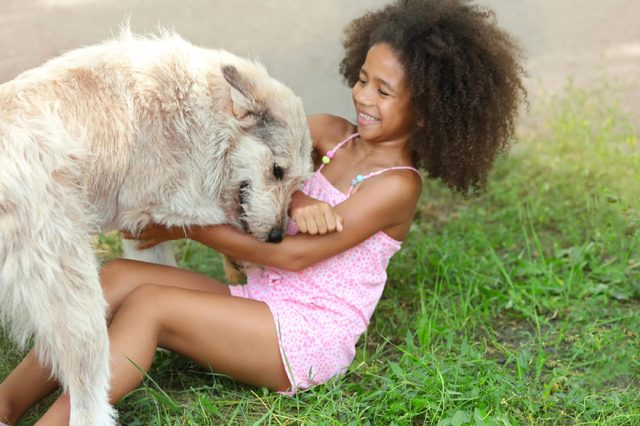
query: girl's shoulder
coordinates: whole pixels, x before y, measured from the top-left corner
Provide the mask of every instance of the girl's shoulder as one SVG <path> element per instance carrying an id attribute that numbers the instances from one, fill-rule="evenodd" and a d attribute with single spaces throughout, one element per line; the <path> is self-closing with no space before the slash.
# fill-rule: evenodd
<path id="1" fill-rule="evenodd" d="M 356 126 L 344 118 L 329 114 L 308 115 L 308 122 L 313 142 L 314 149 L 318 152 L 325 152 L 331 149 L 338 143 L 346 138 L 350 135 L 356 132 Z"/>

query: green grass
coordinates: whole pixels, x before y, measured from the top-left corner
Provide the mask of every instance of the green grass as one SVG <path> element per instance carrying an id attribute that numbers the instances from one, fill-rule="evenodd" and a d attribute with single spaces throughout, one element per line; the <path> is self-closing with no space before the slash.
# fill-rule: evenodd
<path id="1" fill-rule="evenodd" d="M 516 143 L 510 155 L 498 161 L 487 191 L 467 201 L 452 195 L 436 181 L 427 184 L 413 229 L 401 252 L 391 261 L 389 282 L 366 335 L 360 340 L 357 356 L 347 375 L 291 398 L 234 383 L 231 379 L 201 369 L 177 355 L 160 352 L 144 385 L 118 404 L 122 425 L 310 424 L 339 425 L 394 425 L 640 424 L 640 201 L 640 149 L 634 128 L 604 90 L 586 92 L 571 86 L 564 97 L 549 101 L 547 119 L 537 132 Z M 180 262 L 186 267 L 221 277 L 220 261 L 215 253 L 192 242 L 179 245 Z M 17 354 L 6 349 L 2 365 L 3 374 L 17 361 Z M 107 248 L 118 246 L 114 237 L 102 237 Z M 27 424 L 40 413 L 36 409 Z"/>

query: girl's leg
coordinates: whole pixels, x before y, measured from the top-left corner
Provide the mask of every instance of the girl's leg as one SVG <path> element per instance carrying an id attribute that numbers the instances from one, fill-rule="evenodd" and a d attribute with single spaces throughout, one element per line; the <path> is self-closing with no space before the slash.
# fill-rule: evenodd
<path id="1" fill-rule="evenodd" d="M 142 285 L 150 283 L 203 291 L 218 294 L 229 295 L 229 290 L 227 286 L 204 275 L 171 267 L 120 259 L 111 262 L 104 267 L 101 272 L 101 283 L 110 311 L 110 318 L 117 312 L 122 302 L 130 292 Z M 59 384 L 55 379 L 51 379 L 49 369 L 40 365 L 34 352 L 30 351 L 20 364 L 14 369 L 0 385 L 0 421 L 15 424 L 29 408 L 58 388 Z"/>
<path id="2" fill-rule="evenodd" d="M 109 318 L 113 317 L 126 297 L 135 289 L 146 284 L 150 284 L 202 291 L 225 295 L 231 295 L 228 286 L 202 274 L 173 267 L 122 259 L 117 259 L 104 266 L 101 272 L 101 281 L 105 296 L 110 308 Z"/>
<path id="3" fill-rule="evenodd" d="M 205 367 L 230 376 L 241 382 L 278 390 L 287 390 L 290 386 L 280 355 L 278 340 L 272 315 L 267 305 L 261 302 L 202 291 L 155 285 L 145 285 L 137 288 L 126 298 L 113 318 L 109 329 L 111 344 L 112 375 L 110 396 L 113 403 L 140 384 L 142 376 L 136 365 L 147 372 L 158 346 L 183 354 Z M 67 424 L 69 409 L 68 399 L 64 395 L 52 405 L 39 424 Z"/>
<path id="4" fill-rule="evenodd" d="M 33 352 L 32 350 L 0 385 L 0 421 L 4 422 L 11 425 L 15 424 L 30 407 L 48 395 L 58 387 L 58 382 L 54 379 L 50 379 L 50 370 L 42 367 Z"/>

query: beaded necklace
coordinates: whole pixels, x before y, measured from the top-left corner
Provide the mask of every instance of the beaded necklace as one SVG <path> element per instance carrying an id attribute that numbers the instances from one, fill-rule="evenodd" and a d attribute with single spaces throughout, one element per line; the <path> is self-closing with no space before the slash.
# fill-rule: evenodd
<path id="1" fill-rule="evenodd" d="M 346 196 L 350 195 L 354 187 L 361 183 L 366 179 L 380 174 L 390 170 L 412 170 L 417 173 L 421 178 L 420 172 L 416 169 L 412 167 L 406 166 L 396 166 L 387 168 L 364 175 L 359 174 L 351 181 L 351 185 Z M 321 159 L 322 163 L 318 169 L 318 172 L 320 172 L 324 166 L 329 164 L 334 156 L 337 150 L 341 148 L 345 144 L 360 135 L 356 133 L 351 135 L 341 142 L 337 144 L 334 148 L 328 151 Z"/>

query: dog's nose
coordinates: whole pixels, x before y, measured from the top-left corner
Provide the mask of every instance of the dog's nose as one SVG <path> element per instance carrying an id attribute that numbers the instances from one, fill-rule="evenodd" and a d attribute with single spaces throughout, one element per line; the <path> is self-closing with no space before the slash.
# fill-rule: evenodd
<path id="1" fill-rule="evenodd" d="M 273 243 L 278 243 L 282 241 L 284 236 L 284 233 L 282 229 L 283 228 L 275 227 L 269 233 L 267 241 Z"/>

